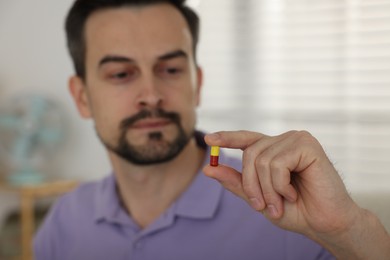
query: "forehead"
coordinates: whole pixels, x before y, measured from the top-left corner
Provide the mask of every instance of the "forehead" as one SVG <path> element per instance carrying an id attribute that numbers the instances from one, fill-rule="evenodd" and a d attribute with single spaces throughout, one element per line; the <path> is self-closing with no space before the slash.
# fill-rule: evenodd
<path id="1" fill-rule="evenodd" d="M 161 55 L 172 50 L 181 49 L 191 56 L 192 40 L 188 25 L 181 13 L 174 7 L 168 4 L 155 4 L 141 7 L 132 7 L 134 6 L 107 9 L 99 11 L 91 15 L 87 21 L 85 33 L 87 56 L 87 60 L 110 54 L 116 54 L 130 56 L 135 59 L 150 59 Z"/>

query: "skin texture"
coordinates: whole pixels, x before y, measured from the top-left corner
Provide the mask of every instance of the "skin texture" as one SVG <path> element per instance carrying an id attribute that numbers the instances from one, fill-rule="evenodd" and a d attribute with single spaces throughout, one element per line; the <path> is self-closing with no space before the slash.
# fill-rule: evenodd
<path id="1" fill-rule="evenodd" d="M 306 131 L 292 131 L 273 137 L 247 131 L 238 131 L 236 132 L 220 132 L 205 136 L 206 144 L 243 150 L 243 168 L 241 173 L 223 164 L 216 167 L 206 166 L 204 170 L 205 174 L 219 181 L 229 190 L 246 201 L 256 210 L 261 212 L 272 222 L 282 228 L 304 234 L 321 244 L 340 259 L 386 259 L 390 257 L 390 239 L 384 228 L 373 214 L 359 207 L 350 197 L 341 179 L 317 140 Z"/>

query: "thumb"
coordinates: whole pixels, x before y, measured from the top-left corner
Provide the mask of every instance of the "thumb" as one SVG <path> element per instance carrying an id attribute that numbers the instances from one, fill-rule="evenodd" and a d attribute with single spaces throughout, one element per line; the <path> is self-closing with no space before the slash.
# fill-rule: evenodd
<path id="1" fill-rule="evenodd" d="M 234 169 L 230 167 L 223 165 L 219 164 L 217 167 L 213 167 L 209 165 L 206 165 L 203 169 L 203 171 L 205 175 L 214 179 L 221 183 L 224 187 L 225 188 L 243 199 L 248 202 L 248 199 L 244 192 L 242 184 L 242 174 Z"/>

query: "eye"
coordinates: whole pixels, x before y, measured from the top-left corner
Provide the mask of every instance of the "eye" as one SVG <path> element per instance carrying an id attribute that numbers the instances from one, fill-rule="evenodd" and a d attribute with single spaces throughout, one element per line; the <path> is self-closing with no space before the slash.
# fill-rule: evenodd
<path id="1" fill-rule="evenodd" d="M 181 70 L 179 68 L 175 67 L 162 67 L 164 68 L 160 68 L 159 72 L 163 74 L 172 74 L 170 75 L 178 74 Z"/>
<path id="2" fill-rule="evenodd" d="M 157 73 L 160 77 L 165 78 L 174 78 L 180 76 L 183 72 L 184 71 L 181 67 L 177 66 L 162 66 L 158 68 L 157 69 Z"/>
<path id="3" fill-rule="evenodd" d="M 181 70 L 177 68 L 167 68 L 166 71 L 166 73 L 171 74 L 176 74 L 180 72 L 181 72 Z"/>
<path id="4" fill-rule="evenodd" d="M 122 72 L 115 74 L 111 75 L 111 78 L 118 79 L 123 79 L 129 76 L 130 75 L 126 72 Z"/>
<path id="5" fill-rule="evenodd" d="M 108 79 L 115 84 L 118 84 L 125 83 L 132 80 L 137 77 L 138 73 L 136 69 L 129 69 L 125 70 L 121 70 L 113 72 L 108 74 Z"/>

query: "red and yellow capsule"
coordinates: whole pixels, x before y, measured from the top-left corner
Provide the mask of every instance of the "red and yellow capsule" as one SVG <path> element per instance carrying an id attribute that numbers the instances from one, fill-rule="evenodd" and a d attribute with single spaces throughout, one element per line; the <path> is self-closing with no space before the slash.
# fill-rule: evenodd
<path id="1" fill-rule="evenodd" d="M 218 166 L 219 152 L 219 146 L 211 146 L 210 159 L 210 165 L 215 167 Z"/>

